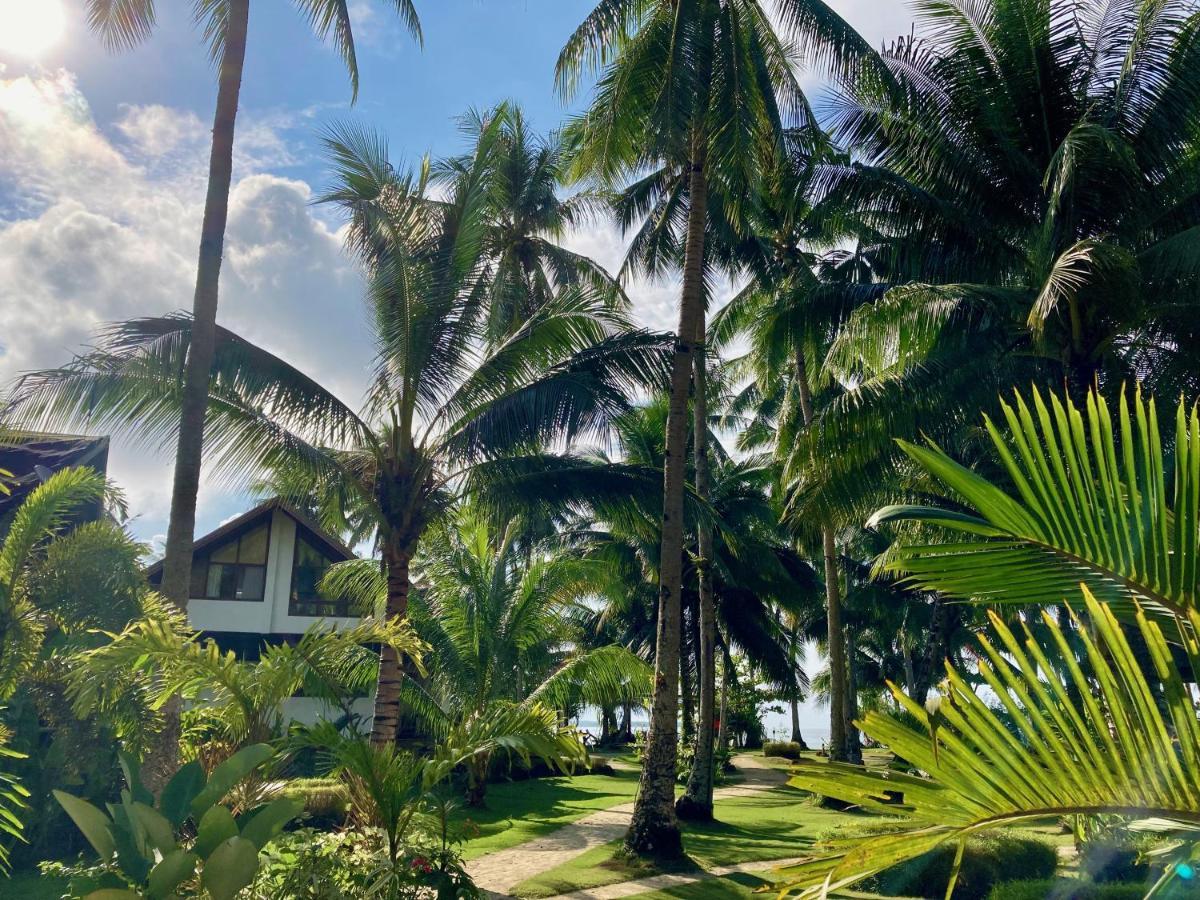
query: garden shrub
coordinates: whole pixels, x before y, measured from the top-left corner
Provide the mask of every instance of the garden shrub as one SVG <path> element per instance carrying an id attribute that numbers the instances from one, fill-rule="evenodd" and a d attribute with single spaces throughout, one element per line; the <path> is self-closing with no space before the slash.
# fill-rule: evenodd
<path id="1" fill-rule="evenodd" d="M 1052 879 L 1015 881 L 996 885 L 988 895 L 986 900 L 1142 900 L 1147 887 L 1130 884 L 1092 884 L 1078 879 Z"/>
<path id="2" fill-rule="evenodd" d="M 1031 879 L 1048 879 L 1054 875 L 1058 861 L 1054 847 L 1041 840 L 1023 837 L 1001 836 L 968 840 L 961 864 L 954 894 L 955 900 L 985 900 L 996 884 L 1016 878 Z M 944 897 L 956 851 L 955 845 L 947 844 L 931 852 L 881 873 L 862 883 L 862 889 L 880 894 L 927 898 Z"/>
<path id="3" fill-rule="evenodd" d="M 347 788 L 340 780 L 332 778 L 297 778 L 287 783 L 282 790 L 283 796 L 295 798 L 303 801 L 306 823 L 315 827 L 329 828 L 338 827 L 346 821 L 350 800 Z"/>
<path id="4" fill-rule="evenodd" d="M 1096 883 L 1125 882 L 1144 882 L 1150 875 L 1150 866 L 1141 860 L 1138 848 L 1129 842 L 1117 840 L 1105 840 L 1088 844 L 1083 848 L 1080 867 L 1087 879 Z"/>
<path id="5" fill-rule="evenodd" d="M 801 758 L 802 748 L 798 743 L 791 741 L 768 741 L 763 744 L 762 752 L 764 756 L 785 758 L 789 760 L 796 761 Z"/>

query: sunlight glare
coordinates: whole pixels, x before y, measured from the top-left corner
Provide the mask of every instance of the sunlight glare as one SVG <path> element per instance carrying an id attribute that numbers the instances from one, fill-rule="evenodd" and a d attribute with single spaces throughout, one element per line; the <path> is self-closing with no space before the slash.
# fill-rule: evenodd
<path id="1" fill-rule="evenodd" d="M 65 15 L 61 0 L 0 0 L 0 53 L 10 53 L 34 60 L 55 44 L 62 36 L 65 24 Z"/>

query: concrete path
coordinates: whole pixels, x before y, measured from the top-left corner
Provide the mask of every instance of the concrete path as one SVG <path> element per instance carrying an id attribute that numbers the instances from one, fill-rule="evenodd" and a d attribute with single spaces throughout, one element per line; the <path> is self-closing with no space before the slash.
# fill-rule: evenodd
<path id="1" fill-rule="evenodd" d="M 629 826 L 634 803 L 626 803 L 584 817 L 545 836 L 520 845 L 476 858 L 466 864 L 467 871 L 481 890 L 494 897 L 509 897 L 512 889 L 520 883 L 559 866 L 590 849 L 622 838 Z M 742 777 L 742 782 L 717 789 L 713 795 L 717 798 L 739 797 L 763 791 L 787 783 L 787 773 L 767 766 L 760 757 L 746 755 L 735 758 L 734 763 Z M 663 876 L 692 878 L 685 876 Z"/>

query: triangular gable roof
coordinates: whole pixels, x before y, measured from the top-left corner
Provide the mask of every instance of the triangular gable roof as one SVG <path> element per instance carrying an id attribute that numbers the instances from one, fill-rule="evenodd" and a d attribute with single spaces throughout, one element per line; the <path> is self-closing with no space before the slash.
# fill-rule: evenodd
<path id="1" fill-rule="evenodd" d="M 272 498 L 261 503 L 211 532 L 196 540 L 193 545 L 193 553 L 197 553 L 254 523 L 261 518 L 266 519 L 276 508 L 295 520 L 301 527 L 322 544 L 338 562 L 356 558 L 356 554 L 339 539 L 326 530 L 304 513 L 279 498 Z M 164 561 L 160 560 L 146 569 L 146 576 L 151 577 L 161 572 Z"/>

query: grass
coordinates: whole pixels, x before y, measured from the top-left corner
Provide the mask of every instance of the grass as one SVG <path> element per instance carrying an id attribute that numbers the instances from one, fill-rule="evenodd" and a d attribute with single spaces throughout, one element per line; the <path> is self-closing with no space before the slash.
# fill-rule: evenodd
<path id="1" fill-rule="evenodd" d="M 591 813 L 632 801 L 637 787 L 638 772 L 618 767 L 614 775 L 587 775 L 572 777 L 542 778 L 489 785 L 485 809 L 460 809 L 456 816 L 460 823 L 469 819 L 476 834 L 462 846 L 463 858 L 470 859 L 524 843 L 550 833 Z"/>
<path id="2" fill-rule="evenodd" d="M 716 823 L 686 826 L 683 838 L 685 850 L 691 860 L 690 871 L 752 862 L 775 860 L 802 855 L 817 837 L 855 826 L 864 821 L 865 815 L 822 809 L 812 804 L 809 794 L 784 786 L 752 795 L 719 799 L 716 804 Z M 619 855 L 620 842 L 613 842 L 586 852 L 568 862 L 519 884 L 514 891 L 519 897 L 542 897 L 652 876 L 663 871 L 644 863 L 632 864 Z M 741 897 L 750 894 L 747 885 L 758 886 L 763 882 L 760 877 L 741 875 L 703 882 L 706 893 L 677 894 L 689 885 L 658 893 L 667 896 Z"/>
<path id="3" fill-rule="evenodd" d="M 59 900 L 66 891 L 67 879 L 43 877 L 40 873 L 25 871 L 12 874 L 11 878 L 0 877 L 0 898 L 15 900 Z"/>

